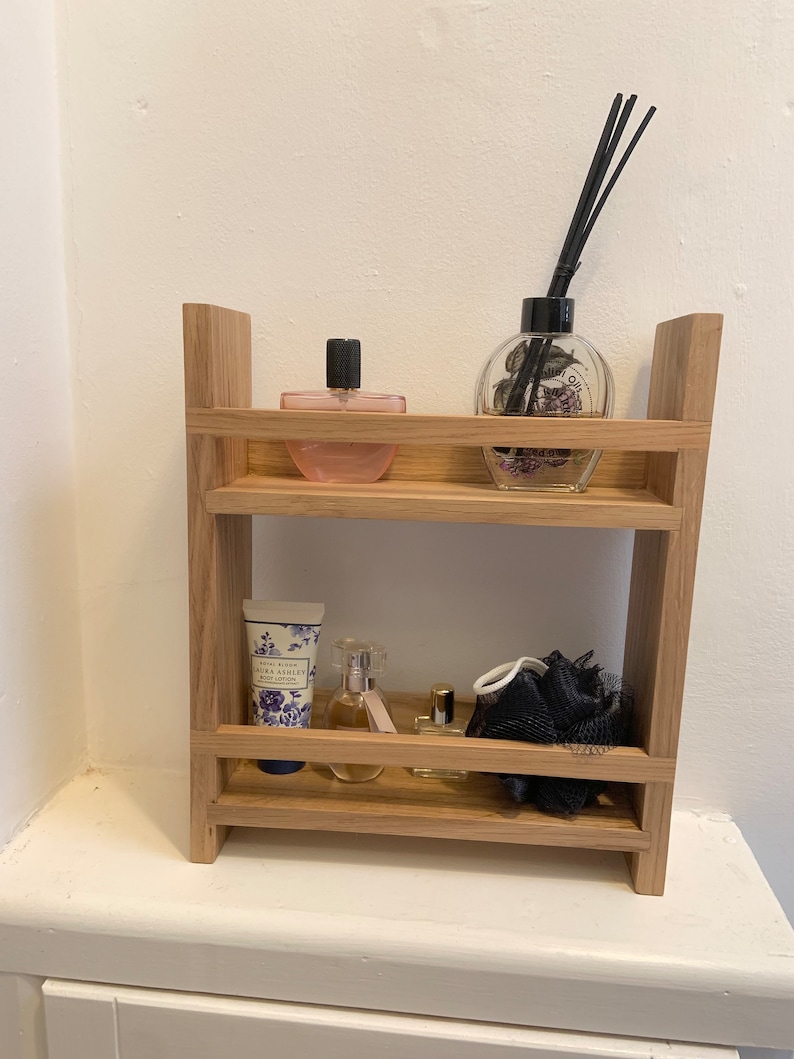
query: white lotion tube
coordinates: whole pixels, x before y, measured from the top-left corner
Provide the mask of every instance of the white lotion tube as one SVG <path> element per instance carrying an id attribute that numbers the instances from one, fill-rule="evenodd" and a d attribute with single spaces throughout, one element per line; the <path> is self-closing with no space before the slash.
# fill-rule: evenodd
<path id="1" fill-rule="evenodd" d="M 310 721 L 315 678 L 317 649 L 324 612 L 324 604 L 255 600 L 245 600 L 243 606 L 251 674 L 251 691 L 255 724 L 276 727 L 307 728 Z M 263 760 L 257 763 L 262 771 L 274 774 L 288 774 L 303 769 L 305 762 L 296 761 Z"/>

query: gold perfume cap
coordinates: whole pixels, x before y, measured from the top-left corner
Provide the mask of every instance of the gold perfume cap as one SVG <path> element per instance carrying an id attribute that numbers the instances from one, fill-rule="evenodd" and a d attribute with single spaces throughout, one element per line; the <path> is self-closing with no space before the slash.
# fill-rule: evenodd
<path id="1" fill-rule="evenodd" d="M 452 685 L 445 683 L 435 683 L 430 690 L 430 718 L 433 723 L 440 724 L 448 724 L 454 719 L 454 713 L 455 691 Z"/>

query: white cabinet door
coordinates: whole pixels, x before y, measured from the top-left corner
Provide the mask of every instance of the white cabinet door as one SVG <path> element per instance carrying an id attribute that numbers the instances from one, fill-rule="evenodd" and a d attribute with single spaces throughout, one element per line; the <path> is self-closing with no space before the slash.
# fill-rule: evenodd
<path id="1" fill-rule="evenodd" d="M 44 1015 L 42 1000 L 42 979 L 0 972 L 0 1059 L 46 1059 Z"/>
<path id="2" fill-rule="evenodd" d="M 44 988 L 49 1059 L 229 1059 L 362 1059 L 600 1059 L 738 1059 L 733 1049 L 531 1029 L 265 1001 L 247 1000 L 48 980 Z"/>

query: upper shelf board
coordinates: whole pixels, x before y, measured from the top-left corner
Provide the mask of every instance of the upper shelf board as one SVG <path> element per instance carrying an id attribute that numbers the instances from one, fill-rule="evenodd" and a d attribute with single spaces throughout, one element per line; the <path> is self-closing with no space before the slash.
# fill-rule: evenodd
<path id="1" fill-rule="evenodd" d="M 708 449 L 711 423 L 698 421 L 656 420 L 629 420 L 559 417 L 423 415 L 359 412 L 342 414 L 332 411 L 295 411 L 237 408 L 187 408 L 186 413 L 187 433 L 256 440 L 288 440 L 306 439 L 351 442 L 370 442 L 411 445 L 501 445 L 513 447 L 551 447 L 656 452 L 672 452 L 684 449 Z"/>

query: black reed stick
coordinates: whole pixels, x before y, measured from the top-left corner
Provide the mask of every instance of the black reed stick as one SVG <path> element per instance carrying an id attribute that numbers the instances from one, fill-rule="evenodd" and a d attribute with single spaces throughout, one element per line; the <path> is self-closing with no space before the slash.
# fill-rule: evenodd
<path id="1" fill-rule="evenodd" d="M 628 160 L 656 110 L 656 106 L 651 106 L 646 114 L 614 171 L 601 196 L 592 211 L 572 256 L 577 262 L 610 193 L 614 187 Z M 564 297 L 567 290 L 567 283 L 560 296 Z"/>
<path id="2" fill-rule="evenodd" d="M 614 99 L 587 175 L 548 289 L 547 297 L 565 297 L 571 280 L 579 266 L 581 253 L 606 202 L 629 158 L 655 111 L 655 106 L 649 109 L 616 167 L 603 192 L 599 197 L 604 180 L 614 157 L 637 98 L 632 94 L 623 106 L 623 96 L 619 92 Z M 533 414 L 533 409 L 551 348 L 551 340 L 536 338 L 529 343 L 516 378 L 505 403 L 505 414 Z M 529 390 L 529 398 L 525 405 L 523 400 Z"/>
<path id="3" fill-rule="evenodd" d="M 586 196 L 585 207 L 568 247 L 563 249 L 561 256 L 563 267 L 552 279 L 547 296 L 558 297 L 562 286 L 567 287 L 579 264 L 579 260 L 575 253 L 581 233 L 591 213 L 605 176 L 616 150 L 636 100 L 636 96 L 632 95 L 626 102 L 606 146 L 594 156 L 595 171 L 592 180 L 586 181 Z"/>
<path id="4" fill-rule="evenodd" d="M 623 99 L 622 94 L 618 93 L 614 99 L 589 169 L 576 207 L 549 287 L 548 296 L 554 296 L 553 289 L 557 277 L 561 270 L 568 270 L 572 247 L 577 239 L 583 223 L 589 213 L 587 206 L 592 186 L 595 181 L 601 159 L 609 144 Z"/>
<path id="5" fill-rule="evenodd" d="M 615 153 L 637 99 L 636 95 L 632 94 L 625 104 L 606 148 L 598 161 L 595 176 L 588 191 L 585 209 L 582 216 L 586 221 L 588 235 L 593 221 L 592 212 L 597 196 Z M 581 250 L 587 237 L 578 231 L 575 236 L 577 240 L 569 250 L 570 258 L 565 264 L 563 275 L 552 278 L 548 296 L 564 297 L 569 285 L 579 265 Z M 551 341 L 546 341 L 540 354 L 534 372 L 527 409 L 533 409 L 551 350 Z"/>
<path id="6" fill-rule="evenodd" d="M 587 221 L 609 165 L 637 97 L 631 96 L 621 111 L 623 96 L 619 92 L 613 101 L 587 175 L 550 283 L 547 296 L 560 296 L 558 290 L 567 288 L 578 265 L 578 259 L 572 254 L 580 239 L 582 230 Z M 534 340 L 530 345 L 515 382 L 509 394 L 505 409 L 506 414 L 520 414 L 526 393 L 530 390 L 529 400 L 524 409 L 524 414 L 531 414 L 551 346 L 542 351 L 539 340 Z"/>
<path id="7" fill-rule="evenodd" d="M 610 166 L 637 99 L 636 95 L 632 95 L 626 102 L 608 143 L 597 159 L 596 173 L 589 186 L 585 210 L 581 217 L 564 262 L 564 273 L 561 277 L 562 283 L 553 281 L 549 288 L 549 296 L 560 297 L 562 288 L 566 290 L 579 264 L 579 256 L 577 252 L 583 230 L 588 222 L 607 172 Z"/>

